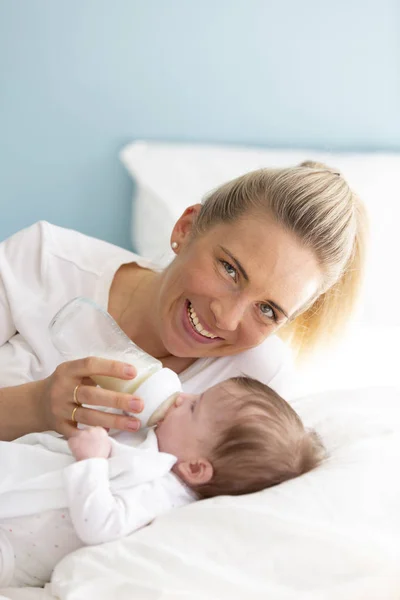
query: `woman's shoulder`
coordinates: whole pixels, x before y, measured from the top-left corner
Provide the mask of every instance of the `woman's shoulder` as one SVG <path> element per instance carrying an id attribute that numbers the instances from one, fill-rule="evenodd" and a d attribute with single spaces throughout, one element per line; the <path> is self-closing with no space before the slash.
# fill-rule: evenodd
<path id="1" fill-rule="evenodd" d="M 99 273 L 110 263 L 121 264 L 129 262 L 135 262 L 141 266 L 149 266 L 151 262 L 130 251 L 111 243 L 71 229 L 52 224 L 46 221 L 39 221 L 28 227 L 21 230 L 3 242 L 4 251 L 13 256 L 20 255 L 26 259 L 26 252 L 28 248 L 31 260 L 49 263 L 52 258 L 56 261 L 63 261 L 64 265 L 74 265 L 84 271 Z"/>
<path id="2" fill-rule="evenodd" d="M 132 252 L 108 242 L 74 230 L 57 226 L 46 222 L 41 224 L 45 230 L 47 247 L 47 251 L 55 257 L 75 263 L 85 270 L 100 269 L 110 260 L 117 258 L 122 262 L 138 261 L 140 258 Z"/>
<path id="3" fill-rule="evenodd" d="M 251 363 L 257 366 L 265 364 L 266 359 L 271 368 L 280 364 L 280 363 L 291 355 L 291 351 L 284 341 L 277 335 L 272 335 L 268 337 L 259 345 L 244 351 L 232 357 L 234 359 L 239 362 Z"/>
<path id="4" fill-rule="evenodd" d="M 235 355 L 209 359 L 200 359 L 191 367 L 181 375 L 182 384 L 185 392 L 197 393 L 226 379 L 242 375 L 254 378 L 270 386 L 278 392 L 286 396 L 290 395 L 289 390 L 294 371 L 292 355 L 290 350 L 278 336 L 274 335 L 269 337 L 259 345 Z"/>
<path id="5" fill-rule="evenodd" d="M 279 382 L 283 374 L 287 374 L 292 369 L 293 365 L 292 354 L 290 348 L 276 335 L 272 335 L 264 340 L 261 344 L 231 357 L 231 368 L 234 376 L 242 374 L 260 381 L 272 387 L 281 386 Z"/>
<path id="6" fill-rule="evenodd" d="M 73 230 L 60 227 L 44 221 L 40 221 L 18 232 L 0 244 L 0 276 L 9 306 L 20 306 L 27 303 L 26 298 L 31 296 L 31 304 L 39 310 L 39 305 L 54 312 L 72 297 L 79 296 L 89 297 L 107 306 L 109 288 L 115 273 L 122 264 L 135 262 L 141 266 L 147 266 L 146 261 L 132 252 Z"/>

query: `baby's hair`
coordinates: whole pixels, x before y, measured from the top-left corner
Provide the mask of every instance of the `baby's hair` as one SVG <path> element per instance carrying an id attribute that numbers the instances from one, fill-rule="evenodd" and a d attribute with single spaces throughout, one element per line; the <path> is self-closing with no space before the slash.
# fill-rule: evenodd
<path id="1" fill-rule="evenodd" d="M 222 495 L 238 495 L 256 492 L 301 475 L 318 466 L 324 457 L 325 453 L 321 440 L 316 433 L 305 428 L 300 418 L 287 402 L 269 387 L 258 381 L 248 377 L 234 377 L 225 382 L 239 386 L 244 393 L 239 396 L 227 393 L 219 402 L 227 403 L 227 414 L 232 414 L 232 420 L 229 426 L 216 433 L 217 443 L 211 451 L 209 458 L 214 470 L 212 479 L 207 483 L 195 488 L 200 498 L 207 498 Z"/>

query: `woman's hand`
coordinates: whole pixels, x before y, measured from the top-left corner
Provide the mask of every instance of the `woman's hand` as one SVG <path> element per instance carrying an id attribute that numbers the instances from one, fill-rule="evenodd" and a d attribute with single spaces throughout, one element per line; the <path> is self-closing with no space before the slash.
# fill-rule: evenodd
<path id="1" fill-rule="evenodd" d="M 43 381 L 42 394 L 40 401 L 43 413 L 42 419 L 47 429 L 56 431 L 69 438 L 76 432 L 76 423 L 93 426 L 99 426 L 109 429 L 136 431 L 141 427 L 139 420 L 128 416 L 87 408 L 81 405 L 97 406 L 135 413 L 141 412 L 143 405 L 141 400 L 129 394 L 106 390 L 96 386 L 91 376 L 108 376 L 131 381 L 136 375 L 135 368 L 125 363 L 94 357 L 88 358 L 65 362 L 58 366 L 54 373 Z M 79 386 L 75 394 L 76 402 L 74 396 L 75 386 Z"/>

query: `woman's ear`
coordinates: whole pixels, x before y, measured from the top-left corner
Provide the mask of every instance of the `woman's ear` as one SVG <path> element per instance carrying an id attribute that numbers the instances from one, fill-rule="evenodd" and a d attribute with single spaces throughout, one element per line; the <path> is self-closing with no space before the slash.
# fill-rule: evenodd
<path id="1" fill-rule="evenodd" d="M 185 483 L 192 487 L 195 487 L 209 482 L 213 476 L 213 468 L 211 462 L 205 458 L 198 458 L 188 461 L 183 461 L 178 463 L 175 468 L 178 474 Z"/>
<path id="2" fill-rule="evenodd" d="M 192 231 L 194 222 L 198 215 L 201 209 L 202 205 L 199 203 L 186 208 L 182 215 L 175 224 L 170 239 L 171 243 L 171 247 L 176 251 L 186 242 L 190 235 Z"/>

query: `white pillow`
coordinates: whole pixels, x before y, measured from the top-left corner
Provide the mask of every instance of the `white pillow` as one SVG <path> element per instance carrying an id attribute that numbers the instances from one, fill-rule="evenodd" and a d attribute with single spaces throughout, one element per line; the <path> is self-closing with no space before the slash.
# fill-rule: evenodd
<path id="1" fill-rule="evenodd" d="M 400 554 L 398 541 L 400 537 L 400 479 L 398 475 L 400 454 L 400 390 L 386 388 L 371 388 L 363 390 L 334 392 L 296 400 L 295 407 L 307 424 L 318 429 L 330 455 L 326 463 L 313 472 L 260 493 L 236 498 L 222 497 L 197 503 L 169 513 L 149 526 L 121 541 L 81 550 L 64 559 L 56 568 L 52 580 L 52 593 L 62 600 L 77 598 L 117 599 L 190 598 L 303 600 L 374 600 L 378 598 L 393 600 L 400 598 Z"/>

